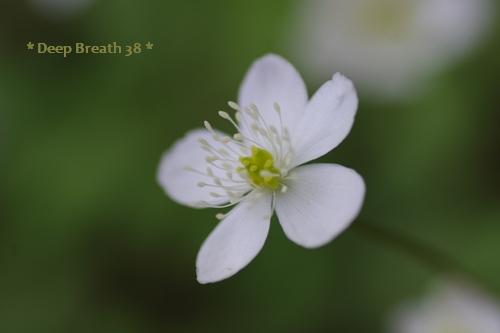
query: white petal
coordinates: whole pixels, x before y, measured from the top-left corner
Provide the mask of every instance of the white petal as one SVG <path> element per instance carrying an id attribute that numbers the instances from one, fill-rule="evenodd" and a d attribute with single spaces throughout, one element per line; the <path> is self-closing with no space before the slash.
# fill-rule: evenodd
<path id="1" fill-rule="evenodd" d="M 263 117 L 268 124 L 279 128 L 279 118 L 273 107 L 275 102 L 281 106 L 283 123 L 291 132 L 303 113 L 308 99 L 305 85 L 300 75 L 294 67 L 285 59 L 277 55 L 270 54 L 261 58 L 254 62 L 245 77 L 240 88 L 239 95 L 239 103 L 241 107 L 248 107 L 253 103 L 257 106 Z M 242 123 L 243 130 L 248 134 L 249 127 Z M 248 126 L 249 117 L 245 116 Z"/>
<path id="2" fill-rule="evenodd" d="M 201 247 L 196 260 L 197 279 L 201 283 L 210 283 L 219 281 L 227 278 L 233 275 L 246 266 L 258 253 L 262 248 L 267 237 L 272 213 L 271 204 L 271 193 L 256 193 L 252 193 L 232 210 L 228 214 L 217 226 L 205 241 Z M 260 194 L 258 198 L 253 197 L 254 194 Z"/>
<path id="3" fill-rule="evenodd" d="M 345 229 L 357 216 L 361 208 L 364 197 L 365 187 L 363 180 L 354 170 L 335 164 L 314 164 L 299 167 L 290 173 L 290 179 L 285 182 L 288 187 L 288 191 L 277 196 L 276 212 L 283 229 L 288 238 L 298 244 L 307 248 L 313 248 L 321 246 L 329 242 Z"/>
<path id="4" fill-rule="evenodd" d="M 199 139 L 205 139 L 215 147 L 219 147 L 219 143 L 215 142 L 209 132 L 203 129 L 197 129 L 189 132 L 181 139 L 176 142 L 163 156 L 158 170 L 157 177 L 158 181 L 168 195 L 175 201 L 182 204 L 198 208 L 214 205 L 219 205 L 229 201 L 228 194 L 214 187 L 198 187 L 199 182 L 210 183 L 214 183 L 211 178 L 185 168 L 192 168 L 200 172 L 205 173 L 209 165 L 205 159 L 208 153 L 202 149 Z M 222 178 L 226 177 L 224 171 L 211 166 L 212 173 L 217 177 Z M 221 197 L 214 197 L 213 193 L 217 193 Z M 225 182 L 221 182 L 226 185 L 231 185 L 231 183 Z"/>
<path id="5" fill-rule="evenodd" d="M 319 157 L 325 154 L 336 147 L 349 133 L 354 121 L 354 117 L 357 110 L 358 100 L 356 92 L 352 82 L 341 74 L 337 73 L 316 92 L 308 104 L 295 133 L 292 133 L 292 139 L 294 143 L 295 153 L 294 165 L 296 166 Z"/>
<path id="6" fill-rule="evenodd" d="M 389 322 L 389 332 L 396 333 L 456 332 L 469 332 L 496 333 L 500 332 L 500 308 L 498 302 L 490 296 L 471 285 L 458 281 L 441 281 L 430 294 L 421 299 L 405 303 L 399 307 L 391 314 Z"/>
<path id="7" fill-rule="evenodd" d="M 492 0 L 367 0 L 319 0 L 315 1 L 298 1 L 295 23 L 297 27 L 295 39 L 290 38 L 292 50 L 310 74 L 320 78 L 334 68 L 347 73 L 365 93 L 371 93 L 383 98 L 402 98 L 414 95 L 422 90 L 422 84 L 436 72 L 451 65 L 474 49 L 488 34 L 494 22 L 497 11 L 494 7 L 499 2 Z"/>

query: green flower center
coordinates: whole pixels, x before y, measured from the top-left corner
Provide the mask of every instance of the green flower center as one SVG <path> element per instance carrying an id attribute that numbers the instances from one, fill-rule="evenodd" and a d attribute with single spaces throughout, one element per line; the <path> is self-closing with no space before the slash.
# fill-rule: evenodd
<path id="1" fill-rule="evenodd" d="M 274 166 L 274 160 L 272 154 L 266 150 L 253 146 L 251 148 L 251 155 L 240 157 L 239 160 L 243 166 L 237 168 L 237 172 L 246 172 L 250 181 L 254 186 L 262 188 L 267 188 L 275 191 L 280 185 L 281 176 L 280 175 L 280 170 Z"/>

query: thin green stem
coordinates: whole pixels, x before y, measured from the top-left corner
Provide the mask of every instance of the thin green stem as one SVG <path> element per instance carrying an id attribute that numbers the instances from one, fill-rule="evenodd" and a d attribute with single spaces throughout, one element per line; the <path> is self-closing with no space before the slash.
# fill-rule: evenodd
<path id="1" fill-rule="evenodd" d="M 388 247 L 398 250 L 415 259 L 435 272 L 443 274 L 453 275 L 457 275 L 474 283 L 484 289 L 499 295 L 498 290 L 495 288 L 483 278 L 466 267 L 458 261 L 447 254 L 436 248 L 396 231 L 390 230 L 383 227 L 357 221 L 359 222 L 353 224 L 352 228 L 364 236 L 378 242 L 383 244 Z"/>

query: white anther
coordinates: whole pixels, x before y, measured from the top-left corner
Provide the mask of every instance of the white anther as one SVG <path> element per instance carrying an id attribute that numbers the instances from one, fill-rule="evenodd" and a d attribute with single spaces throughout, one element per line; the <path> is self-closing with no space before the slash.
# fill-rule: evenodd
<path id="1" fill-rule="evenodd" d="M 229 101 L 228 103 L 229 107 L 230 107 L 235 110 L 238 111 L 240 109 L 238 104 L 232 101 Z"/>
<path id="2" fill-rule="evenodd" d="M 204 125 L 206 129 L 210 132 L 214 132 L 214 131 L 211 125 L 208 121 L 204 121 Z"/>
<path id="3" fill-rule="evenodd" d="M 258 128 L 258 130 L 259 134 L 266 138 L 270 138 L 270 137 L 268 132 L 260 128 Z"/>
<path id="4" fill-rule="evenodd" d="M 199 138 L 198 141 L 201 145 L 207 146 L 209 145 L 207 140 L 202 138 Z"/>
<path id="5" fill-rule="evenodd" d="M 228 151 L 222 148 L 217 151 L 223 156 L 226 157 L 230 156 L 229 155 Z"/>
<path id="6" fill-rule="evenodd" d="M 235 117 L 237 121 L 241 123 L 242 119 L 241 118 L 241 111 L 240 113 L 239 111 L 235 113 Z"/>
<path id="7" fill-rule="evenodd" d="M 251 110 L 255 113 L 258 113 L 259 111 L 257 106 L 255 105 L 257 104 L 251 103 L 249 106 Z"/>
<path id="8" fill-rule="evenodd" d="M 246 169 L 240 165 L 239 157 L 249 155 L 250 146 L 262 147 L 260 142 L 263 138 L 270 147 L 270 152 L 273 158 L 266 162 L 262 168 L 255 167 L 261 177 L 271 181 L 276 178 L 285 178 L 287 171 L 286 166 L 290 164 L 294 155 L 292 150 L 288 131 L 283 125 L 281 117 L 281 106 L 274 102 L 273 107 L 280 119 L 279 126 L 268 124 L 254 102 L 243 108 L 234 102 L 228 102 L 229 107 L 236 111 L 233 118 L 231 112 L 219 111 L 218 115 L 222 118 L 228 120 L 236 129 L 236 133 L 230 136 L 222 135 L 215 131 L 211 124 L 205 120 L 204 125 L 214 140 L 203 138 L 198 139 L 202 149 L 208 152 L 205 159 L 208 165 L 205 172 L 189 167 L 185 168 L 210 179 L 210 181 L 197 183 L 199 187 L 209 187 L 215 191 L 208 194 L 213 198 L 227 197 L 230 203 L 222 204 L 217 204 L 205 202 L 200 202 L 200 206 L 207 206 L 215 208 L 222 208 L 229 207 L 240 202 L 249 196 L 252 201 L 259 197 L 259 193 L 249 192 L 249 187 L 251 180 Z M 278 191 L 285 193 L 289 188 L 281 183 Z M 270 169 L 274 162 L 279 171 L 273 173 Z M 227 215 L 220 213 L 215 216 L 219 219 L 224 219 Z M 219 177 L 214 173 L 217 168 L 217 173 L 222 172 L 224 176 Z M 241 123 L 248 132 L 243 132 L 240 127 Z M 242 113 L 249 113 L 249 117 Z"/>
<path id="9" fill-rule="evenodd" d="M 215 215 L 218 220 L 220 220 L 224 219 L 226 215 L 221 213 L 219 213 Z"/>
<path id="10" fill-rule="evenodd" d="M 272 177 L 279 176 L 279 174 L 273 173 L 267 170 L 261 170 L 259 173 L 260 176 L 265 178 L 268 177 Z"/>
<path id="11" fill-rule="evenodd" d="M 231 118 L 227 112 L 223 111 L 219 111 L 218 114 L 221 118 L 228 120 L 231 120 Z"/>
<path id="12" fill-rule="evenodd" d="M 281 113 L 281 109 L 279 104 L 276 102 L 274 102 L 273 105 L 274 110 L 278 113 Z"/>
<path id="13" fill-rule="evenodd" d="M 257 112 L 249 108 L 245 108 L 245 110 L 243 110 L 255 120 L 259 119 L 258 118 Z"/>

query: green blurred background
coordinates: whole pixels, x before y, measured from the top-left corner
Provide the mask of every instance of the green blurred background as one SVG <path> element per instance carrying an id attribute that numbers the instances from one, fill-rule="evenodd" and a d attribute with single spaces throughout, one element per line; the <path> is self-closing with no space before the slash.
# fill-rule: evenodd
<path id="1" fill-rule="evenodd" d="M 213 210 L 194 210 L 179 206 L 166 197 L 154 178 L 161 153 L 176 139 L 206 119 L 215 120 L 216 112 L 236 97 L 240 81 L 251 62 L 267 52 L 277 52 L 295 63 L 297 59 L 286 43 L 295 2 L 286 0 L 241 2 L 229 0 L 199 1 L 95 1 L 86 11 L 67 19 L 51 19 L 38 14 L 28 2 L 1 0 L 0 13 L 0 333 L 49 332 L 384 332 L 388 313 L 402 301 L 418 296 L 438 275 L 416 259 L 350 228 L 331 244 L 312 252 L 287 241 L 276 220 L 263 250 L 247 268 L 229 280 L 213 285 L 199 285 L 195 278 L 194 262 L 199 246 L 217 222 Z M 368 188 L 365 205 L 358 221 L 396 231 L 446 252 L 500 291 L 500 130 L 500 56 L 500 27 L 495 25 L 494 32 L 467 58 L 434 77 L 419 96 L 407 101 L 386 102 L 363 95 L 353 131 L 341 146 L 321 160 L 350 166 L 364 176 Z M 153 41 L 155 50 L 134 57 L 112 56 L 42 56 L 26 52 L 26 42 L 62 43 L 146 42 Z M 311 94 L 322 84 L 300 67 Z"/>

